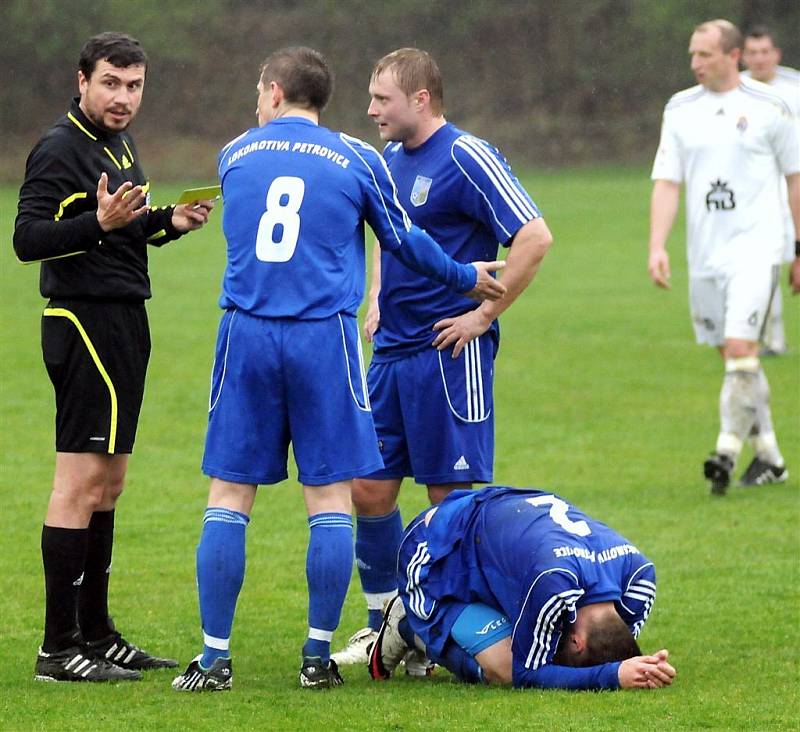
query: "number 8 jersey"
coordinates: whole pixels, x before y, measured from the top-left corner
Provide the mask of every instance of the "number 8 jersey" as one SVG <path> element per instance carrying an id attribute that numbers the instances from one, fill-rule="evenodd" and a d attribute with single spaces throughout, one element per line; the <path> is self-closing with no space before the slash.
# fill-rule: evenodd
<path id="1" fill-rule="evenodd" d="M 339 313 L 355 315 L 363 296 L 365 267 L 364 222 L 369 223 L 386 250 L 395 249 L 412 224 L 396 198 L 395 189 L 381 155 L 371 146 L 343 133 L 335 132 L 300 117 L 282 117 L 245 133 L 223 147 L 218 160 L 224 206 L 223 229 L 227 241 L 228 262 L 224 276 L 220 305 L 223 309 L 238 308 L 257 316 L 275 318 L 320 319 Z"/>

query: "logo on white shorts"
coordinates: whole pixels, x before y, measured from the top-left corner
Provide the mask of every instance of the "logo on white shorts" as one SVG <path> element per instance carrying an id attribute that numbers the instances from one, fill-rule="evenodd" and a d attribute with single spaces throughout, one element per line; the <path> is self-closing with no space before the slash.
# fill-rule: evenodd
<path id="1" fill-rule="evenodd" d="M 463 455 L 456 461 L 456 462 L 453 466 L 453 470 L 469 470 L 470 466 Z"/>

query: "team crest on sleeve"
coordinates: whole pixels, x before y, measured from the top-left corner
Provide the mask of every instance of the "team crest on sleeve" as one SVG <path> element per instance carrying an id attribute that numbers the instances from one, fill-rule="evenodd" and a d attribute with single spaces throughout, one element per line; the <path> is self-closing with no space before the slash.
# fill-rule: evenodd
<path id="1" fill-rule="evenodd" d="M 432 183 L 432 179 L 419 175 L 415 179 L 410 196 L 410 200 L 413 206 L 418 207 L 424 205 L 427 201 L 429 193 Z"/>

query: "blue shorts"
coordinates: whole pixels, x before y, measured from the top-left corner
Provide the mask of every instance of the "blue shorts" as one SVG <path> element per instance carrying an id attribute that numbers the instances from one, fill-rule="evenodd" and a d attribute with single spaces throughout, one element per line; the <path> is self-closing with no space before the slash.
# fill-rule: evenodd
<path id="1" fill-rule="evenodd" d="M 457 644 L 473 657 L 503 639 L 511 636 L 513 630 L 508 618 L 500 611 L 481 603 L 475 603 L 466 606 L 458 617 L 451 629 L 450 634 Z"/>
<path id="2" fill-rule="evenodd" d="M 371 363 L 367 379 L 377 434 L 385 468 L 363 477 L 378 479 L 413 477 L 417 483 L 429 485 L 491 481 L 494 455 L 493 366 L 496 349 L 493 334 L 487 333 L 467 345 L 457 359 L 452 359 L 452 348 L 440 352 L 432 347 L 396 361 Z"/>
<path id="3" fill-rule="evenodd" d="M 256 317 L 235 309 L 224 312 L 218 334 L 209 405 L 209 420 L 202 469 L 205 474 L 228 481 L 249 484 L 272 484 L 287 479 L 288 444 L 291 440 L 300 480 L 303 485 L 325 485 L 380 469 L 382 465 L 366 389 L 363 361 L 356 318 L 339 314 L 323 320 L 272 319 Z"/>

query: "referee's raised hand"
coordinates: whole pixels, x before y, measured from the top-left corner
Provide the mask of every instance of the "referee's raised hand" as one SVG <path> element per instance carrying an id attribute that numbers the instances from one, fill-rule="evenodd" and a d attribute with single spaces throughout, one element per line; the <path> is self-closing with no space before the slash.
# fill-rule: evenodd
<path id="1" fill-rule="evenodd" d="M 103 171 L 98 182 L 97 193 L 97 218 L 101 228 L 106 232 L 124 227 L 149 210 L 149 206 L 145 205 L 140 206 L 143 190 L 141 185 L 133 186 L 132 182 L 126 181 L 112 194 L 108 192 L 108 175 Z"/>

